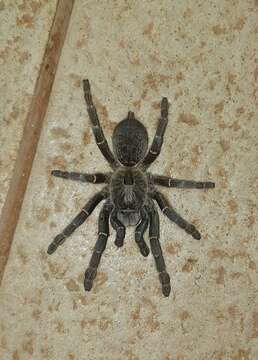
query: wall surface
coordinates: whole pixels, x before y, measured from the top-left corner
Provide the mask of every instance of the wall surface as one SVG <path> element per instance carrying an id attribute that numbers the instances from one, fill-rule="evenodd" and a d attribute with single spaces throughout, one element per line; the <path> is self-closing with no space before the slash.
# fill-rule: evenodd
<path id="1" fill-rule="evenodd" d="M 75 5 L 51 97 L 50 103 L 16 233 L 0 291 L 0 358 L 6 360 L 45 359 L 86 360 L 197 360 L 258 359 L 257 242 L 256 208 L 257 178 L 255 171 L 257 167 L 255 148 L 257 129 L 257 110 L 255 103 L 257 92 L 257 1 L 129 1 L 78 1 Z M 169 122 L 161 155 L 151 168 L 152 172 L 180 178 L 215 181 L 215 190 L 160 189 L 179 213 L 197 227 L 203 235 L 198 243 L 161 214 L 161 242 L 168 270 L 171 276 L 172 292 L 169 298 L 163 298 L 152 255 L 143 259 L 135 245 L 133 228 L 128 229 L 124 247 L 118 250 L 114 244 L 114 231 L 112 230 L 92 292 L 85 293 L 83 287 L 84 272 L 88 264 L 97 234 L 97 222 L 100 206 L 82 226 L 50 257 L 45 251 L 55 235 L 63 229 L 101 185 L 83 184 L 50 177 L 51 169 L 91 172 L 109 170 L 97 147 L 92 135 L 83 97 L 81 82 L 85 77 L 90 79 L 94 98 L 105 133 L 110 141 L 114 127 L 131 109 L 145 125 L 151 139 L 155 133 L 161 96 L 167 96 L 170 103 Z M 36 51 L 26 40 L 23 47 L 29 47 L 32 57 Z"/>

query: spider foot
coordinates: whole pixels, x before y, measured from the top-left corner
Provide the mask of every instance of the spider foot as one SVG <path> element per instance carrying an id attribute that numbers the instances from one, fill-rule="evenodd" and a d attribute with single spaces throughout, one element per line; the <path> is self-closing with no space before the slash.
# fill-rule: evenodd
<path id="1" fill-rule="evenodd" d="M 114 242 L 117 247 L 122 247 L 124 243 L 125 233 L 125 228 L 123 227 L 119 227 L 117 230 L 115 242 Z"/>
<path id="2" fill-rule="evenodd" d="M 85 95 L 86 102 L 90 104 L 91 102 L 92 104 L 92 98 L 91 93 L 89 80 L 88 79 L 84 79 L 83 82 L 84 95 Z"/>
<path id="3" fill-rule="evenodd" d="M 170 278 L 169 274 L 166 272 L 162 272 L 159 274 L 159 278 L 162 285 L 162 292 L 165 297 L 168 297 L 171 291 Z"/>
<path id="4" fill-rule="evenodd" d="M 114 242 L 117 247 L 122 247 L 124 243 L 124 239 L 118 239 L 116 238 L 115 242 Z"/>
<path id="5" fill-rule="evenodd" d="M 89 81 L 88 79 L 83 79 L 83 87 L 85 91 L 89 91 L 90 90 L 90 86 Z"/>
<path id="6" fill-rule="evenodd" d="M 93 285 L 93 281 L 95 278 L 97 273 L 97 269 L 91 267 L 87 269 L 85 273 L 84 287 L 85 291 L 89 291 L 91 290 Z"/>
<path id="7" fill-rule="evenodd" d="M 52 254 L 57 250 L 58 246 L 62 244 L 65 240 L 65 235 L 61 233 L 62 234 L 58 234 L 53 241 L 49 246 L 47 252 L 50 256 Z"/>
<path id="8" fill-rule="evenodd" d="M 56 250 L 58 246 L 54 243 L 51 243 L 48 247 L 47 253 L 50 255 L 54 253 Z"/>
<path id="9" fill-rule="evenodd" d="M 137 231 L 136 230 L 135 236 L 135 240 L 138 246 L 141 253 L 144 257 L 146 257 L 148 256 L 150 251 L 149 248 L 146 243 L 143 237 L 141 232 Z"/>
<path id="10" fill-rule="evenodd" d="M 145 243 L 140 246 L 139 244 L 139 248 L 141 253 L 144 257 L 147 257 L 148 256 L 150 251 L 147 245 Z"/>
<path id="11" fill-rule="evenodd" d="M 171 285 L 169 284 L 165 285 L 163 285 L 162 288 L 162 292 L 165 297 L 168 297 L 170 295 L 171 289 Z"/>
<path id="12" fill-rule="evenodd" d="M 91 290 L 93 285 L 93 281 L 89 280 L 87 280 L 85 279 L 84 283 L 84 287 L 85 291 L 90 291 Z"/>
<path id="13" fill-rule="evenodd" d="M 168 106 L 169 108 L 168 99 L 165 97 L 163 97 L 161 103 L 161 113 L 162 117 L 167 117 L 168 115 Z"/>
<path id="14" fill-rule="evenodd" d="M 213 182 L 205 182 L 204 184 L 204 188 L 215 188 L 215 183 Z"/>
<path id="15" fill-rule="evenodd" d="M 196 229 L 194 225 L 190 225 L 186 228 L 186 232 L 189 234 L 191 234 L 194 239 L 199 240 L 201 239 L 201 235 L 197 229 Z"/>
<path id="16" fill-rule="evenodd" d="M 52 170 L 51 173 L 52 176 L 61 177 L 64 177 L 64 174 L 67 173 L 59 170 Z M 63 176 L 62 175 L 63 173 Z"/>

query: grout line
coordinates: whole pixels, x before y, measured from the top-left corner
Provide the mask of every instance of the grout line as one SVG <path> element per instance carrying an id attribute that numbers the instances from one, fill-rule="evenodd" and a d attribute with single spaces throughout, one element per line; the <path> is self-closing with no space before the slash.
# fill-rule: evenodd
<path id="1" fill-rule="evenodd" d="M 33 98 L 28 113 L 12 177 L 10 185 L 2 211 L 0 222 L 0 284 L 3 277 L 4 270 L 8 259 L 13 238 L 18 221 L 25 193 L 37 147 L 38 142 L 41 132 L 42 126 L 48 105 L 52 87 L 61 53 L 71 16 L 74 0 L 58 0 L 56 11 L 51 28 L 43 59 L 41 65 L 35 88 Z"/>

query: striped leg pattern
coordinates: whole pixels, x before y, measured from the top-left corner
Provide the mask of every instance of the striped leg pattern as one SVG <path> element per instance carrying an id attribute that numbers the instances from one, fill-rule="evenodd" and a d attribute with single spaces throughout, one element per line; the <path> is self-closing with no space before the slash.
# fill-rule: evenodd
<path id="1" fill-rule="evenodd" d="M 50 175 L 57 177 L 71 180 L 76 181 L 94 183 L 98 184 L 99 183 L 107 183 L 109 182 L 109 178 L 108 174 L 100 173 L 91 174 L 74 172 L 70 172 L 58 170 L 53 170 Z"/>
<path id="2" fill-rule="evenodd" d="M 115 167 L 116 161 L 113 154 L 110 149 L 106 139 L 103 132 L 102 128 L 100 124 L 96 108 L 93 103 L 92 97 L 89 80 L 83 80 L 84 97 L 86 102 L 88 114 L 91 121 L 92 128 L 96 142 L 99 148 L 103 155 L 109 163 L 113 169 Z"/>
<path id="3" fill-rule="evenodd" d="M 154 204 L 153 204 L 149 212 L 150 220 L 149 234 L 150 240 L 151 251 L 153 255 L 158 273 L 159 273 L 159 279 L 162 286 L 162 290 L 164 297 L 168 297 L 171 291 L 170 278 L 169 274 L 166 271 L 166 267 L 161 247 L 159 240 L 159 216 Z"/>
<path id="4" fill-rule="evenodd" d="M 168 120 L 168 108 L 169 106 L 167 98 L 163 97 L 161 103 L 161 114 L 155 136 L 153 140 L 152 144 L 149 150 L 142 163 L 145 168 L 149 167 L 155 160 L 159 155 L 162 147 L 164 135 L 167 126 Z"/>
<path id="5" fill-rule="evenodd" d="M 153 178 L 154 184 L 167 187 L 179 188 L 196 189 L 210 189 L 215 187 L 215 183 L 213 182 L 207 182 L 188 180 L 180 179 L 176 179 L 164 176 L 157 175 L 153 175 Z"/>
<path id="6" fill-rule="evenodd" d="M 76 216 L 68 226 L 66 226 L 64 230 L 54 238 L 53 242 L 49 245 L 47 252 L 48 254 L 52 254 L 57 250 L 58 246 L 59 246 L 65 242 L 66 238 L 70 236 L 88 217 L 93 211 L 96 207 L 107 195 L 107 193 L 103 190 L 95 194 L 82 209 L 80 213 Z"/>

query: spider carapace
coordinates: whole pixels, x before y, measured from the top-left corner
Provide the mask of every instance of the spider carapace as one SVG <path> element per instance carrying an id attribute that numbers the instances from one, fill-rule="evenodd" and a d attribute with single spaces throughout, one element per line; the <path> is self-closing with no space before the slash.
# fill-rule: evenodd
<path id="1" fill-rule="evenodd" d="M 104 201 L 99 217 L 98 226 L 98 238 L 88 267 L 85 273 L 84 287 L 86 291 L 90 291 L 97 273 L 97 269 L 106 246 L 109 235 L 109 221 L 116 232 L 115 244 L 119 247 L 123 246 L 127 226 L 135 225 L 135 240 L 141 253 L 145 257 L 149 255 L 150 250 L 144 238 L 145 232 L 149 226 L 149 242 L 159 276 L 164 296 L 169 296 L 171 290 L 170 277 L 167 272 L 160 243 L 159 215 L 155 203 L 159 206 L 163 214 L 198 241 L 201 237 L 199 231 L 191 224 L 182 218 L 170 205 L 166 199 L 159 191 L 157 186 L 204 189 L 216 187 L 214 183 L 188 180 L 176 179 L 160 175 L 154 175 L 148 172 L 148 168 L 159 155 L 162 147 L 164 134 L 167 126 L 168 118 L 168 98 L 162 98 L 161 105 L 161 113 L 153 141 L 148 151 L 148 136 L 147 131 L 143 124 L 135 118 L 134 113 L 129 111 L 127 117 L 116 125 L 112 138 L 114 154 L 110 149 L 102 130 L 92 98 L 89 81 L 84 79 L 83 83 L 84 95 L 90 120 L 97 145 L 113 171 L 108 173 L 97 173 L 93 174 L 53 170 L 52 175 L 66 179 L 84 182 L 106 184 L 101 191 L 95 194 L 86 204 L 81 211 L 63 231 L 56 236 L 48 248 L 48 254 L 52 254 L 65 240 L 69 236 L 86 220 L 100 202 Z"/>

